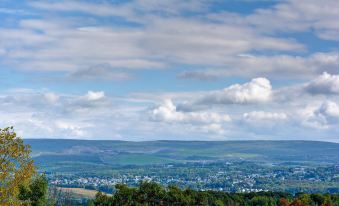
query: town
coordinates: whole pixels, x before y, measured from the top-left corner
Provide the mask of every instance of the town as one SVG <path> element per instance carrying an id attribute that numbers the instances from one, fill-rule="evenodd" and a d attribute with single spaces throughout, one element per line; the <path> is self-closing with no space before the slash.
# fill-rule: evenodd
<path id="1" fill-rule="evenodd" d="M 104 175 L 85 173 L 68 174 L 60 173 L 49 173 L 48 176 L 50 184 L 59 187 L 73 187 L 90 189 L 94 189 L 105 192 L 110 193 L 114 192 L 114 184 L 123 183 L 132 186 L 136 186 L 142 181 L 153 181 L 165 186 L 172 185 L 176 185 L 182 188 L 190 188 L 201 191 L 208 190 L 215 190 L 229 192 L 248 192 L 271 191 L 281 191 L 293 193 L 304 192 L 314 192 L 335 193 L 339 193 L 339 165 L 325 165 L 321 166 L 305 165 L 301 164 L 289 166 L 285 164 L 270 165 L 247 162 L 216 162 L 214 163 L 197 163 L 175 164 L 124 167 L 117 169 L 113 169 L 111 175 Z"/>

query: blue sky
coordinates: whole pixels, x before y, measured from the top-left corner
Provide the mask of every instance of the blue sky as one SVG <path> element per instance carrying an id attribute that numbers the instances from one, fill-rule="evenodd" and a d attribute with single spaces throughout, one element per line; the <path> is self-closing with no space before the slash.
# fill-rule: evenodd
<path id="1" fill-rule="evenodd" d="M 166 139 L 187 140 L 300 139 L 338 142 L 339 127 L 339 22 L 339 4 L 336 0 L 315 1 L 263 1 L 234 0 L 218 1 L 197 0 L 191 1 L 168 0 L 94 1 L 18 1 L 0 0 L 0 116 L 0 127 L 13 125 L 23 138 L 50 138 L 148 140 Z"/>

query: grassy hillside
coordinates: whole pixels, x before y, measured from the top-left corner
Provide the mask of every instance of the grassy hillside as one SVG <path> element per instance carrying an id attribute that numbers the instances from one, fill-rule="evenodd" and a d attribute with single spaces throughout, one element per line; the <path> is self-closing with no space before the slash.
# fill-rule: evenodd
<path id="1" fill-rule="evenodd" d="M 32 146 L 32 154 L 37 164 L 43 167 L 57 167 L 62 164 L 65 168 L 69 165 L 73 166 L 78 164 L 85 165 L 94 165 L 98 166 L 103 165 L 139 165 L 173 163 L 183 162 L 210 161 L 246 160 L 251 161 L 270 162 L 292 162 L 323 163 L 339 163 L 339 143 L 308 141 L 215 141 L 211 142 L 195 141 L 151 141 L 139 142 L 117 141 L 71 140 L 64 140 L 28 139 L 24 141 Z"/>

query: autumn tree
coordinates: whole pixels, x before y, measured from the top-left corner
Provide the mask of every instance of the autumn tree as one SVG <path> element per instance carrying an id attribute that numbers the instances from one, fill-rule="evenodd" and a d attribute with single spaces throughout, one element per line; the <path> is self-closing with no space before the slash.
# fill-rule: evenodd
<path id="1" fill-rule="evenodd" d="M 289 204 L 286 198 L 281 198 L 279 202 L 279 206 L 289 206 Z"/>
<path id="2" fill-rule="evenodd" d="M 0 130 L 0 205 L 20 205 L 20 201 L 18 197 L 20 188 L 23 184 L 28 184 L 32 177 L 34 173 L 35 169 L 32 161 L 30 157 L 30 153 L 31 151 L 29 146 L 24 144 L 23 140 L 14 132 L 13 127 L 8 127 Z"/>

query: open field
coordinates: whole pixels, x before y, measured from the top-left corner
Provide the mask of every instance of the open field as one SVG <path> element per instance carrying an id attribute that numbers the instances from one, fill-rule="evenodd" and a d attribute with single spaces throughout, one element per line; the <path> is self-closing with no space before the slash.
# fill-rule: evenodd
<path id="1" fill-rule="evenodd" d="M 90 198 L 94 198 L 96 194 L 99 191 L 93 190 L 92 190 L 81 188 L 68 188 L 58 187 L 62 192 L 66 193 L 70 193 L 84 197 Z"/>

